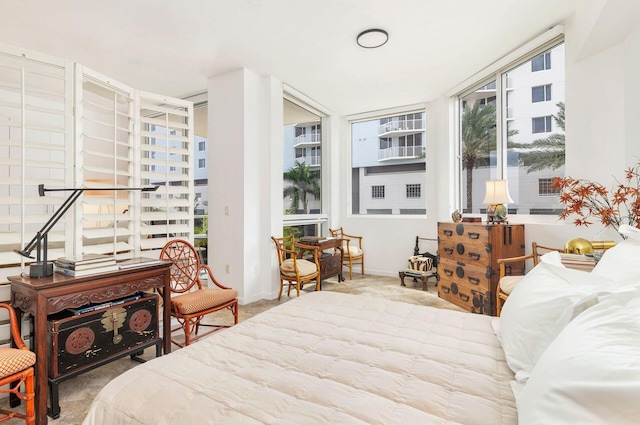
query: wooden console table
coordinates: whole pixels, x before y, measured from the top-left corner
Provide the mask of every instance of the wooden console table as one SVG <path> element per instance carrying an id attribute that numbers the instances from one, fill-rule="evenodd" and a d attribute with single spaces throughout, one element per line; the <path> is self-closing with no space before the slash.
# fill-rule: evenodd
<path id="1" fill-rule="evenodd" d="M 302 237 L 299 242 L 306 245 L 317 246 L 320 252 L 320 276 L 321 280 L 325 280 L 326 278 L 338 275 L 338 281 L 340 282 L 344 280 L 342 273 L 343 257 L 343 252 L 342 239 L 334 238 L 319 239 L 315 238 L 306 238 Z M 335 251 L 333 254 L 322 254 L 322 251 L 332 249 Z"/>
<path id="2" fill-rule="evenodd" d="M 163 288 L 163 306 L 170 306 L 170 262 L 166 261 L 158 264 L 81 277 L 72 277 L 59 273 L 43 278 L 31 278 L 25 275 L 9 277 L 11 285 L 11 302 L 18 312 L 28 312 L 33 316 L 34 324 L 32 346 L 36 354 L 35 376 L 36 384 L 35 404 L 36 416 L 36 424 L 41 425 L 47 424 L 48 354 L 47 322 L 48 316 L 68 308 L 75 308 L 94 303 L 103 303 L 153 289 Z M 170 310 L 163 307 L 163 345 L 165 354 L 171 352 L 170 331 Z"/>

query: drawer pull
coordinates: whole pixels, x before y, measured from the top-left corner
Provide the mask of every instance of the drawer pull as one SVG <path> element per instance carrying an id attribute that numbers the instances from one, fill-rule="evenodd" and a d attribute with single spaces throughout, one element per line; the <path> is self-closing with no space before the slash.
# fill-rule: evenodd
<path id="1" fill-rule="evenodd" d="M 445 254 L 449 255 L 453 254 L 453 249 L 451 248 L 446 247 L 442 250 L 444 250 Z"/>
<path id="2" fill-rule="evenodd" d="M 453 275 L 453 271 L 452 270 L 444 269 L 443 271 L 446 276 L 451 276 Z"/>
<path id="3" fill-rule="evenodd" d="M 445 236 L 452 236 L 453 232 L 450 230 L 446 230 L 446 228 L 443 232 Z"/>
<path id="4" fill-rule="evenodd" d="M 465 302 L 466 302 L 471 298 L 468 295 L 460 293 L 459 295 L 460 299 L 464 301 Z"/>
<path id="5" fill-rule="evenodd" d="M 477 253 L 470 252 L 469 255 L 468 253 L 470 259 L 476 261 L 480 259 L 481 255 Z"/>
<path id="6" fill-rule="evenodd" d="M 468 279 L 470 283 L 474 285 L 478 285 L 480 283 L 480 279 L 473 277 L 469 277 Z"/>
<path id="7" fill-rule="evenodd" d="M 468 235 L 470 239 L 479 239 L 480 235 L 479 233 L 475 232 L 469 232 Z"/>
<path id="8" fill-rule="evenodd" d="M 449 293 L 450 291 L 450 289 L 446 287 L 441 285 L 440 288 L 440 290 L 444 293 Z"/>

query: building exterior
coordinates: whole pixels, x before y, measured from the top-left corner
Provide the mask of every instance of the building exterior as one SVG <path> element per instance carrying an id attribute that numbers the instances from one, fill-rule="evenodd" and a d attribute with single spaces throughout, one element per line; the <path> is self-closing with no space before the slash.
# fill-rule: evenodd
<path id="1" fill-rule="evenodd" d="M 503 74 L 502 91 L 498 91 L 495 81 L 480 88 L 464 98 L 462 102 L 470 103 L 479 102 L 483 105 L 490 103 L 496 105 L 496 97 L 502 96 L 502 107 L 510 142 L 521 144 L 529 144 L 537 140 L 544 139 L 552 135 L 564 135 L 564 129 L 559 126 L 554 117 L 558 115 L 560 109 L 558 104 L 565 101 L 565 75 L 564 44 L 560 44 L 533 58 L 529 61 Z M 547 168 L 529 173 L 520 156 L 526 149 L 508 148 L 506 152 L 507 172 L 506 178 L 509 184 L 509 191 L 514 203 L 508 206 L 509 214 L 550 214 L 557 215 L 560 210 L 557 191 L 551 188 L 551 182 L 555 176 L 564 176 L 564 165 L 556 169 Z M 482 203 L 485 193 L 485 181 L 499 178 L 496 174 L 496 151 L 491 151 L 489 165 L 473 169 L 472 210 L 468 211 L 465 196 L 467 190 L 465 178 L 461 179 L 464 211 L 474 213 L 486 213 L 486 206 Z"/>
<path id="2" fill-rule="evenodd" d="M 426 121 L 424 112 L 416 112 L 400 115 L 383 117 L 378 119 L 353 123 L 351 128 L 352 152 L 352 214 L 380 214 L 384 215 L 407 214 L 426 214 L 426 192 L 423 187 L 425 180 Z"/>

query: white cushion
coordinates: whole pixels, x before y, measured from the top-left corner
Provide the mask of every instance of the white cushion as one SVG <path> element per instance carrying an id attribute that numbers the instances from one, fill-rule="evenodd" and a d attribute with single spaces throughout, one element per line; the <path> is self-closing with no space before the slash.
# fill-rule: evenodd
<path id="1" fill-rule="evenodd" d="M 567 323 L 580 311 L 588 306 L 590 301 L 599 294 L 612 289 L 612 283 L 604 277 L 578 270 L 564 268 L 544 263 L 540 263 L 528 273 L 514 289 L 506 301 L 502 310 L 500 319 L 501 339 L 507 363 L 515 374 L 517 382 L 524 383 L 538 360 L 546 348 Z"/>
<path id="2" fill-rule="evenodd" d="M 608 278 L 617 282 L 621 286 L 629 284 L 640 284 L 640 240 L 631 237 L 619 243 L 615 246 L 605 251 L 602 257 L 598 262 L 592 271 L 593 274 L 597 274 Z"/>
<path id="3" fill-rule="evenodd" d="M 540 358 L 523 390 L 517 399 L 518 425 L 551 424 L 555 425 L 592 424 L 605 424 L 628 425 L 640 423 L 640 404 L 637 399 L 640 394 L 640 291 L 608 295 L 600 298 L 600 302 L 575 318 L 555 339 Z"/>
<path id="4" fill-rule="evenodd" d="M 315 263 L 304 259 L 297 259 L 297 263 L 299 275 L 302 277 L 308 276 L 316 272 L 317 268 Z M 287 276 L 294 277 L 296 276 L 294 263 L 294 259 L 288 259 L 282 262 L 281 269 L 282 273 Z"/>
<path id="5" fill-rule="evenodd" d="M 358 247 L 352 246 L 350 244 L 349 249 L 349 255 L 353 257 L 357 256 L 361 256 L 363 254 L 363 250 Z"/>
<path id="6" fill-rule="evenodd" d="M 504 276 L 500 281 L 500 288 L 502 292 L 508 295 L 512 292 L 516 285 L 518 285 L 525 276 Z"/>

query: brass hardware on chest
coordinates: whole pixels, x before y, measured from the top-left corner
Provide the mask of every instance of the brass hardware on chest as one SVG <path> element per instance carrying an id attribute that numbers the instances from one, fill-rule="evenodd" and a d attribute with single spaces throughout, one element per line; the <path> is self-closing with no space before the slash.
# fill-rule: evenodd
<path id="1" fill-rule="evenodd" d="M 101 322 L 105 331 L 109 332 L 113 332 L 112 340 L 114 344 L 118 344 L 122 341 L 123 337 L 119 332 L 119 329 L 123 326 L 127 313 L 125 309 L 121 307 L 110 309 L 103 314 Z"/>

